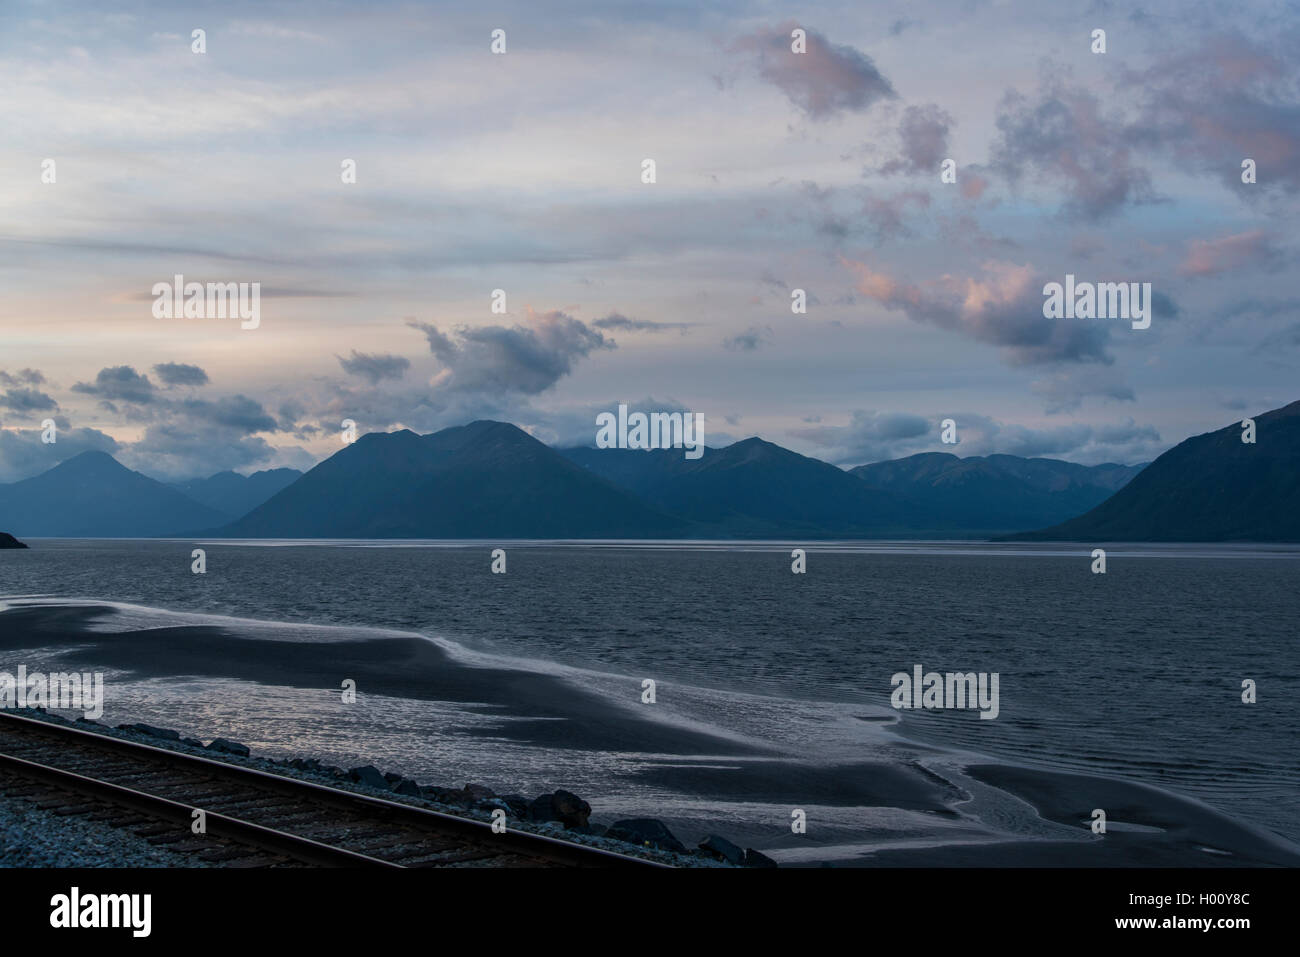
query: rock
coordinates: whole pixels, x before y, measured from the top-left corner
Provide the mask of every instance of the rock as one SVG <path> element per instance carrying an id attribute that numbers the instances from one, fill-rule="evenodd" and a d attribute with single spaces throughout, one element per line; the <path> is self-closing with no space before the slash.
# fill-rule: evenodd
<path id="1" fill-rule="evenodd" d="M 82 716 L 76 719 L 76 723 L 90 725 L 97 727 L 105 727 L 100 721 Z"/>
<path id="2" fill-rule="evenodd" d="M 699 848 L 711 857 L 739 866 L 745 865 L 745 851 L 735 844 L 720 836 L 711 834 L 698 844 Z"/>
<path id="3" fill-rule="evenodd" d="M 190 737 L 182 737 L 181 743 L 197 748 L 203 748 L 204 746 L 200 740 Z"/>
<path id="4" fill-rule="evenodd" d="M 751 848 L 745 850 L 745 866 L 750 867 L 775 868 L 779 866 L 774 860 Z"/>
<path id="5" fill-rule="evenodd" d="M 139 734 L 167 740 L 181 740 L 181 735 L 177 732 L 170 729 L 159 728 L 143 723 L 118 725 L 119 730 L 133 731 Z"/>
<path id="6" fill-rule="evenodd" d="M 656 819 L 643 818 L 639 819 L 627 819 L 614 822 L 606 832 L 605 836 L 641 846 L 655 847 L 664 850 L 685 853 L 686 848 L 661 821 Z"/>
<path id="7" fill-rule="evenodd" d="M 515 794 L 498 796 L 497 800 L 502 803 L 513 817 L 520 819 L 528 819 L 530 802 L 521 795 Z"/>
<path id="8" fill-rule="evenodd" d="M 495 792 L 490 788 L 479 784 L 467 783 L 464 789 L 465 800 L 469 803 L 487 800 L 496 797 Z"/>
<path id="9" fill-rule="evenodd" d="M 558 822 L 558 818 L 555 812 L 553 801 L 553 794 L 541 794 L 530 803 L 528 811 L 528 819 L 538 823 Z"/>
<path id="10" fill-rule="evenodd" d="M 394 785 L 403 780 L 403 775 L 393 772 L 385 772 L 384 777 L 390 785 Z"/>
<path id="11" fill-rule="evenodd" d="M 0 532 L 0 549 L 27 549 L 29 546 L 19 541 L 8 533 Z"/>
<path id="12" fill-rule="evenodd" d="M 347 773 L 348 777 L 354 782 L 382 790 L 389 790 L 389 784 L 383 774 L 371 764 L 351 769 Z"/>
<path id="13" fill-rule="evenodd" d="M 552 811 L 557 819 L 567 827 L 572 828 L 581 828 L 587 824 L 591 811 L 590 805 L 575 794 L 562 789 L 555 791 L 552 797 Z"/>
<path id="14" fill-rule="evenodd" d="M 250 749 L 241 743 L 229 739 L 221 738 L 214 738 L 205 748 L 210 751 L 246 757 L 250 756 Z"/>
<path id="15" fill-rule="evenodd" d="M 421 793 L 423 797 L 445 804 L 460 804 L 463 797 L 463 792 L 437 786 L 421 786 Z"/>
<path id="16" fill-rule="evenodd" d="M 421 789 L 417 782 L 404 778 L 400 778 L 391 788 L 393 792 L 397 794 L 415 797 L 422 797 Z"/>

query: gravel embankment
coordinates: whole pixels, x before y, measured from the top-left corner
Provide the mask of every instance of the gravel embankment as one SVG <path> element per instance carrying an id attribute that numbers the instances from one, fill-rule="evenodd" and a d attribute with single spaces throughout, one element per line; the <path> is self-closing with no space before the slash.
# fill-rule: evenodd
<path id="1" fill-rule="evenodd" d="M 0 794 L 0 867 L 124 867 L 137 868 L 160 867 L 201 867 L 210 866 L 193 856 L 172 851 L 162 846 L 156 846 L 127 829 L 113 827 L 101 821 L 90 821 L 80 816 L 64 816 L 42 808 L 24 799 Z"/>

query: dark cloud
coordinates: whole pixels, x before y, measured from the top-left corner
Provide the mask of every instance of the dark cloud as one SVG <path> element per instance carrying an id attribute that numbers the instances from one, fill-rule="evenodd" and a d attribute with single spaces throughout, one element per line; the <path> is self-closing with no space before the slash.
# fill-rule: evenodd
<path id="1" fill-rule="evenodd" d="M 179 416 L 190 421 L 194 425 L 211 425 L 233 430 L 245 434 L 260 432 L 271 432 L 277 430 L 277 422 L 264 408 L 260 402 L 240 394 L 215 400 L 187 399 L 176 404 L 175 409 Z"/>
<path id="2" fill-rule="evenodd" d="M 59 408 L 58 403 L 49 395 L 36 389 L 28 388 L 9 388 L 0 397 L 0 406 L 19 413 L 54 411 Z"/>
<path id="3" fill-rule="evenodd" d="M 266 464 L 275 460 L 278 451 L 262 437 L 253 433 L 277 431 L 278 424 L 259 402 L 241 394 L 215 400 L 189 399 L 168 404 L 168 421 L 151 423 L 140 440 L 123 446 L 119 460 L 146 473 L 177 479 Z"/>
<path id="4" fill-rule="evenodd" d="M 364 378 L 374 385 L 385 379 L 400 380 L 411 366 L 409 360 L 404 357 L 390 354 L 371 354 L 361 353 L 353 349 L 350 358 L 337 357 L 345 372 Z"/>
<path id="5" fill-rule="evenodd" d="M 899 155 L 882 165 L 880 172 L 887 175 L 901 172 L 914 173 L 932 173 L 937 177 L 943 160 L 948 157 L 948 137 L 954 122 L 952 116 L 933 103 L 923 106 L 910 106 L 904 112 L 898 128 L 900 147 Z"/>
<path id="6" fill-rule="evenodd" d="M 11 386 L 33 386 L 45 384 L 46 378 L 39 370 L 25 368 L 14 374 L 10 374 L 4 370 L 0 370 L 0 385 Z"/>
<path id="7" fill-rule="evenodd" d="M 607 316 L 593 321 L 592 326 L 607 330 L 617 330 L 633 332 L 655 332 L 676 330 L 682 333 L 693 327 L 695 323 L 679 322 L 664 322 L 642 319 L 632 319 L 616 313 Z"/>
<path id="8" fill-rule="evenodd" d="M 424 333 L 433 354 L 444 367 L 433 383 L 439 388 L 455 392 L 518 393 L 525 395 L 536 395 L 547 390 L 572 371 L 573 363 L 597 350 L 616 348 L 615 343 L 585 323 L 559 311 L 537 313 L 529 309 L 526 325 L 457 328 L 454 340 L 430 323 L 408 323 Z"/>
<path id="9" fill-rule="evenodd" d="M 1033 100 L 1015 91 L 1008 92 L 1000 105 L 996 121 L 998 133 L 990 152 L 990 168 L 1014 184 L 1029 176 L 1065 190 L 1067 211 L 1089 220 L 1100 220 L 1115 213 L 1126 204 L 1154 201 L 1155 196 L 1148 171 L 1135 162 L 1132 133 L 1121 118 L 1105 115 L 1096 97 L 1081 89 L 1069 87 L 1060 79 L 1051 79 Z"/>
<path id="10" fill-rule="evenodd" d="M 118 400 L 131 403 L 144 404 L 152 402 L 155 397 L 155 389 L 148 377 L 140 375 L 131 366 L 104 367 L 97 375 L 94 384 L 79 382 L 73 385 L 72 391 L 96 396 L 108 401 Z"/>
<path id="11" fill-rule="evenodd" d="M 153 371 L 166 386 L 201 386 L 209 383 L 209 377 L 200 366 L 180 363 L 163 363 L 152 366 Z"/>
<path id="12" fill-rule="evenodd" d="M 754 54 L 759 74 L 782 91 L 795 105 L 814 120 L 826 119 L 838 113 L 864 111 L 879 100 L 897 96 L 894 89 L 869 57 L 850 46 L 830 43 L 823 35 L 806 27 L 806 53 L 793 53 L 791 32 L 801 25 L 792 21 L 777 27 L 760 30 L 735 42 L 734 49 Z"/>

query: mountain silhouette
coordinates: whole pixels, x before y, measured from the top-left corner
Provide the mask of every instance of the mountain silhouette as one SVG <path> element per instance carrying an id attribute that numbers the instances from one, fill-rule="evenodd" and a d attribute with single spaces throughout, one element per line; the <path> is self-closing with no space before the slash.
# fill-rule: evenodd
<path id="1" fill-rule="evenodd" d="M 686 530 L 686 523 L 657 511 L 626 491 L 584 470 L 512 424 L 478 421 L 424 436 L 408 431 L 368 434 L 327 459 L 241 519 L 217 530 L 215 534 L 243 537 L 478 538 L 649 538 L 678 536 Z"/>
<path id="2" fill-rule="evenodd" d="M 287 467 L 260 471 L 244 476 L 232 471 L 224 471 L 203 479 L 196 479 L 181 483 L 172 483 L 172 487 L 198 502 L 233 519 L 241 517 L 290 484 L 304 473 Z"/>
<path id="3" fill-rule="evenodd" d="M 0 526 L 18 535 L 52 537 L 162 537 L 178 529 L 210 526 L 225 519 L 222 513 L 196 502 L 179 491 L 121 465 L 110 455 L 101 451 L 84 451 L 37 476 L 0 487 Z"/>
<path id="4" fill-rule="evenodd" d="M 1185 440 L 1157 458 L 1119 492 L 1085 514 L 1047 528 L 1008 536 L 1007 540 L 1105 541 L 1251 541 L 1300 542 L 1300 405 L 1299 401 L 1255 417 L 1255 443 L 1242 442 L 1243 428 L 1237 423 Z"/>
<path id="5" fill-rule="evenodd" d="M 729 538 L 782 537 L 887 537 L 926 527 L 928 518 L 922 509 L 891 491 L 874 490 L 842 469 L 755 437 L 720 449 L 708 448 L 699 459 L 686 459 L 682 449 L 641 450 L 574 448 L 561 450 L 564 455 L 594 473 L 634 493 L 658 509 L 687 520 L 695 526 L 693 537 Z"/>
<path id="6" fill-rule="evenodd" d="M 934 523 L 957 534 L 998 534 L 1061 522 L 1092 509 L 1125 485 L 1145 467 L 1108 464 L 1089 467 L 1059 460 L 999 454 L 961 458 L 953 454 L 934 452 L 857 467 L 849 472 L 874 488 L 895 492 L 926 511 Z"/>

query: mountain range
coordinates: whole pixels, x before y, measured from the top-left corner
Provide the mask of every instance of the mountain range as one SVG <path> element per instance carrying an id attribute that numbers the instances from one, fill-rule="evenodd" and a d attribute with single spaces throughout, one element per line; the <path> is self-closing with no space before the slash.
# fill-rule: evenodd
<path id="1" fill-rule="evenodd" d="M 241 514 L 222 506 L 224 500 L 239 505 L 238 483 L 223 478 L 217 486 L 226 490 L 227 498 L 210 497 L 207 505 L 181 490 L 127 468 L 103 451 L 85 451 L 37 476 L 0 487 L 0 528 L 26 537 L 161 537 L 184 530 L 217 527 Z M 262 489 L 268 482 L 249 477 L 250 488 Z M 289 480 L 301 473 L 294 472 L 291 476 L 277 476 L 274 481 Z"/>
<path id="2" fill-rule="evenodd" d="M 1094 508 L 1120 489 L 1144 469 L 1146 463 L 1132 466 L 1106 464 L 1090 467 L 1064 461 L 999 454 L 961 458 L 949 453 L 923 453 L 904 458 L 856 467 L 849 471 L 873 489 L 896 492 L 919 504 L 944 528 L 971 534 L 996 534 L 999 530 L 1035 528 L 1059 522 L 1062 516 L 1075 516 Z"/>
<path id="3" fill-rule="evenodd" d="M 231 471 L 220 472 L 204 479 L 197 479 L 182 483 L 171 483 L 172 487 L 199 503 L 224 514 L 233 519 L 241 517 L 293 482 L 304 473 L 287 467 L 256 472 L 247 476 Z"/>
<path id="4" fill-rule="evenodd" d="M 1300 540 L 1297 516 L 1300 443 L 1300 402 L 1257 417 L 1258 442 L 1244 445 L 1235 426 L 1189 439 L 1148 465 L 1080 465 L 1053 459 L 925 453 L 845 470 L 753 437 L 688 460 L 680 449 L 650 451 L 549 447 L 510 423 L 480 421 L 422 436 L 408 430 L 367 434 L 303 474 L 285 468 L 241 476 L 231 472 L 169 486 L 127 469 L 103 452 L 85 452 L 34 478 L 0 487 L 0 527 L 28 537 L 147 537 L 676 539 L 870 539 L 999 538 L 1021 540 Z"/>
<path id="5" fill-rule="evenodd" d="M 1161 455 L 1114 495 L 1086 513 L 1040 530 L 1007 536 L 1008 540 L 1034 541 L 1039 540 L 1104 542 L 1115 541 L 1221 541 L 1300 542 L 1300 405 L 1298 401 L 1254 418 L 1254 442 L 1242 441 L 1246 432 L 1240 422 L 1188 439 Z"/>

